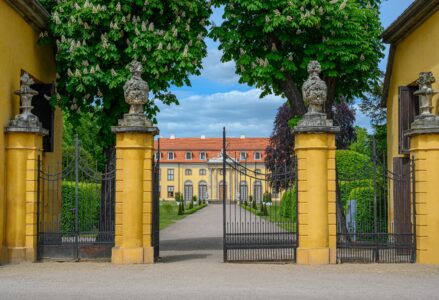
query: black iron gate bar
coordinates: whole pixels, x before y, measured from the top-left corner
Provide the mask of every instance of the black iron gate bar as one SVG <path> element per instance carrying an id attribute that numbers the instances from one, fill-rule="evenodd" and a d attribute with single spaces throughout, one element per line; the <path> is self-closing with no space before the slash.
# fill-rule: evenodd
<path id="1" fill-rule="evenodd" d="M 114 210 L 115 188 L 115 174 L 114 157 L 111 158 L 105 167 L 105 172 L 100 172 L 90 167 L 90 163 L 82 158 L 80 154 L 80 143 L 78 138 L 75 138 L 75 146 L 74 159 L 65 162 L 52 169 L 48 166 L 44 168 L 40 158 L 38 162 L 37 206 L 38 222 L 37 228 L 38 254 L 39 259 L 71 260 L 104 258 L 109 259 L 111 255 L 111 249 L 114 244 Z"/>
<path id="2" fill-rule="evenodd" d="M 280 201 L 272 201 L 272 187 L 279 189 L 282 180 L 286 192 L 296 181 L 295 170 L 294 166 L 285 166 L 285 172 L 276 172 L 276 174 L 263 174 L 249 168 L 227 154 L 225 133 L 224 131 L 223 148 L 223 183 L 227 182 L 227 172 L 232 172 L 230 178 L 235 177 L 235 187 L 233 192 L 232 178 L 223 190 L 223 199 L 224 261 L 228 262 L 243 261 L 294 261 L 296 256 L 297 238 L 297 207 L 294 221 L 291 214 L 288 219 L 281 216 Z M 248 190 L 249 185 L 254 194 L 253 201 L 249 201 Z M 230 198 L 227 197 L 227 189 L 230 185 Z"/>
<path id="3" fill-rule="evenodd" d="M 337 217 L 337 258 L 339 262 L 379 262 L 392 263 L 415 262 L 416 258 L 416 202 L 414 186 L 415 178 L 414 159 L 408 161 L 408 171 L 404 175 L 402 166 L 399 174 L 388 171 L 386 166 L 379 163 L 374 150 L 372 160 L 363 166 L 359 166 L 354 174 L 341 174 L 337 169 L 337 213 L 341 215 Z M 393 200 L 393 204 L 389 200 Z"/>

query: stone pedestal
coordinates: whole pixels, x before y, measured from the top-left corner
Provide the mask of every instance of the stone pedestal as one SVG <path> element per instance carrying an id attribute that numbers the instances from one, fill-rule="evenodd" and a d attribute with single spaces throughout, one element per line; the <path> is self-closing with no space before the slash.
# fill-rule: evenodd
<path id="1" fill-rule="evenodd" d="M 18 127 L 10 126 L 5 129 L 6 141 L 6 208 L 5 235 L 6 263 L 34 262 L 37 258 L 37 186 L 38 174 L 37 169 L 38 157 L 42 155 L 42 137 L 47 131 L 37 127 Z"/>
<path id="2" fill-rule="evenodd" d="M 298 177 L 298 229 L 299 239 L 296 262 L 299 264 L 310 265 L 336 264 L 336 199 L 335 152 L 336 148 L 335 135 L 340 128 L 332 126 L 332 121 L 313 116 L 312 120 L 319 119 L 314 124 L 306 116 L 295 129 L 295 152 L 297 157 Z"/>
<path id="3" fill-rule="evenodd" d="M 144 126 L 120 126 L 111 128 L 116 135 L 116 185 L 115 246 L 112 250 L 112 262 L 116 264 L 145 264 L 154 262 L 154 250 L 152 246 L 152 200 L 153 194 L 152 189 L 154 142 L 154 135 L 158 133 L 157 128 Z M 118 124 L 126 124 L 123 121 Z"/>
<path id="4" fill-rule="evenodd" d="M 420 117 L 412 124 L 411 129 L 408 133 L 410 137 L 410 154 L 415 160 L 415 189 L 416 211 L 416 262 L 422 264 L 439 264 L 439 190 L 438 186 L 439 182 L 439 116 Z"/>

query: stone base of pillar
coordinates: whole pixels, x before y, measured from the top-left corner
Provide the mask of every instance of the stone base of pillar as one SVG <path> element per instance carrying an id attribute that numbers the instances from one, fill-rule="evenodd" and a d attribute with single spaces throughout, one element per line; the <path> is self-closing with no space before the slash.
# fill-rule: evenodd
<path id="1" fill-rule="evenodd" d="M 331 257 L 330 252 L 331 252 L 329 248 L 316 248 L 312 249 L 304 248 L 297 248 L 297 256 L 296 263 L 302 265 L 323 265 L 330 264 L 331 262 Z"/>
<path id="2" fill-rule="evenodd" d="M 35 262 L 36 260 L 36 255 L 35 250 L 34 248 L 22 247 L 15 247 L 11 248 L 6 248 L 6 262 L 10 264 L 16 264 L 24 262 Z"/>
<path id="3" fill-rule="evenodd" d="M 117 264 L 125 265 L 130 264 L 154 264 L 154 248 L 152 247 L 145 248 L 141 247 L 132 248 L 118 247 L 114 247 L 112 250 L 112 263 Z"/>

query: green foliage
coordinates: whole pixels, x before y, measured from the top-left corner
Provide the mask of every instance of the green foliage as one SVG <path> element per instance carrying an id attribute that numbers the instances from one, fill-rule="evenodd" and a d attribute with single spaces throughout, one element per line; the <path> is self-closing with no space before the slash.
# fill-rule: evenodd
<path id="1" fill-rule="evenodd" d="M 265 202 L 260 205 L 260 210 L 258 215 L 263 216 L 268 216 L 268 211 L 266 203 Z"/>
<path id="2" fill-rule="evenodd" d="M 291 219 L 294 223 L 296 220 L 296 215 L 297 211 L 296 206 L 296 197 L 297 193 L 296 186 L 292 187 L 294 188 L 289 189 L 283 193 L 281 200 L 280 211 L 280 215 L 285 218 Z"/>
<path id="3" fill-rule="evenodd" d="M 257 210 L 257 205 L 256 201 L 252 200 L 251 202 L 252 204 L 252 208 L 255 210 Z"/>
<path id="4" fill-rule="evenodd" d="M 374 197 L 374 193 L 373 186 L 366 187 L 358 187 L 352 189 L 349 195 L 349 200 L 356 200 L 357 206 L 356 214 L 356 218 L 357 226 L 364 232 L 373 232 L 374 216 L 374 209 L 373 205 Z"/>
<path id="5" fill-rule="evenodd" d="M 191 200 L 190 199 L 188 209 L 190 210 L 194 208 L 194 202 Z"/>
<path id="6" fill-rule="evenodd" d="M 373 178 L 374 171 L 373 167 L 373 163 L 371 160 L 371 158 L 365 155 L 354 151 L 348 150 L 336 150 L 336 165 L 337 171 L 340 180 L 344 180 L 348 178 L 369 179 Z"/>
<path id="7" fill-rule="evenodd" d="M 78 220 L 79 230 L 82 232 L 96 232 L 99 230 L 100 196 L 100 184 L 88 184 L 80 182 L 78 186 Z M 71 234 L 75 232 L 75 215 L 74 211 L 75 205 L 75 182 L 71 181 L 62 181 L 62 197 L 61 220 L 61 232 L 64 234 Z"/>
<path id="8" fill-rule="evenodd" d="M 349 146 L 349 150 L 350 150 L 366 155 L 367 157 L 371 157 L 372 155 L 372 151 L 370 138 L 368 133 L 366 129 L 357 126 L 356 128 L 355 126 L 356 136 L 356 140 L 352 143 Z"/>
<path id="9" fill-rule="evenodd" d="M 266 191 L 263 196 L 263 203 L 271 203 L 272 201 L 272 196 L 270 192 Z"/>
<path id="10" fill-rule="evenodd" d="M 125 67 L 134 60 L 142 62 L 145 71 L 143 77 L 148 83 L 154 100 L 147 103 L 145 107 L 147 116 L 155 122 L 158 110 L 157 101 L 161 101 L 166 104 L 178 104 L 177 97 L 169 92 L 171 86 L 190 85 L 189 75 L 200 75 L 201 62 L 207 53 L 204 38 L 208 32 L 206 28 L 210 23 L 211 7 L 203 0 L 148 0 L 146 5 L 144 0 L 121 1 L 117 0 L 98 1 L 82 0 L 66 0 L 62 1 L 40 0 L 41 4 L 50 12 L 49 33 L 43 33 L 40 43 L 56 45 L 57 79 L 57 94 L 53 96 L 52 103 L 72 112 L 70 116 L 73 122 L 77 122 L 79 112 L 92 112 L 99 120 L 99 137 L 105 145 L 112 145 L 113 139 L 110 129 L 128 110 L 123 94 L 123 86 L 131 74 Z"/>
<path id="11" fill-rule="evenodd" d="M 189 209 L 184 212 L 185 215 L 189 215 L 194 213 L 199 210 L 207 206 L 208 205 L 204 204 L 203 205 L 192 207 L 194 208 Z"/>
<path id="12" fill-rule="evenodd" d="M 377 82 L 380 74 L 378 64 L 383 57 L 383 45 L 381 39 L 382 28 L 380 23 L 379 12 L 380 0 L 332 0 L 279 0 L 275 1 L 257 0 L 213 0 L 214 4 L 224 7 L 224 22 L 212 29 L 210 36 L 220 42 L 220 49 L 224 52 L 222 61 L 236 61 L 236 72 L 240 77 L 240 82 L 255 86 L 263 90 L 261 97 L 273 93 L 286 96 L 296 115 L 304 114 L 303 100 L 299 88 L 307 77 L 307 65 L 312 59 L 321 62 L 323 78 L 328 85 L 328 100 L 330 104 L 340 96 L 349 101 L 371 90 L 371 82 Z"/>
<path id="13" fill-rule="evenodd" d="M 373 188 L 373 179 L 371 178 L 372 179 L 354 180 L 339 181 L 339 191 L 342 201 L 344 210 L 346 213 L 347 208 L 348 200 L 353 200 L 349 197 L 351 197 L 351 192 L 356 189 L 367 188 Z"/>

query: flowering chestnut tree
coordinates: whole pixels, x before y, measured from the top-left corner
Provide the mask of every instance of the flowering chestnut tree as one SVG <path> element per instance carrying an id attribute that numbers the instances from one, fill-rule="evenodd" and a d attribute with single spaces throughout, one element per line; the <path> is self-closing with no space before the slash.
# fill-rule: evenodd
<path id="1" fill-rule="evenodd" d="M 124 100 L 122 87 L 130 75 L 126 67 L 133 60 L 139 60 L 145 68 L 143 79 L 148 82 L 153 99 L 146 104 L 145 109 L 148 117 L 154 121 L 158 109 L 156 101 L 161 101 L 166 104 L 178 104 L 176 96 L 169 92 L 171 86 L 190 85 L 189 75 L 200 75 L 202 57 L 206 57 L 206 45 L 204 41 L 211 12 L 210 5 L 203 0 L 47 0 L 40 0 L 41 4 L 51 13 L 49 33 L 42 33 L 42 42 L 56 44 L 57 80 L 57 92 L 53 100 L 61 107 L 70 111 L 69 116 L 79 116 L 78 112 L 85 111 L 91 112 L 98 118 L 103 139 L 111 139 L 110 126 L 117 124 L 117 120 L 129 110 Z"/>
<path id="2" fill-rule="evenodd" d="M 236 61 L 236 73 L 240 75 L 240 82 L 255 86 L 263 90 L 261 96 L 273 93 L 286 97 L 295 116 L 302 116 L 306 111 L 301 92 L 301 87 L 307 76 L 306 67 L 311 60 L 318 60 L 322 67 L 322 76 L 328 87 L 328 100 L 325 111 L 330 115 L 333 102 L 341 96 L 348 101 L 367 92 L 379 78 L 378 63 L 383 56 L 383 47 L 380 36 L 382 31 L 379 16 L 379 0 L 213 0 L 215 5 L 224 5 L 223 23 L 213 28 L 210 35 L 221 42 L 219 48 L 223 50 L 222 61 Z"/>

